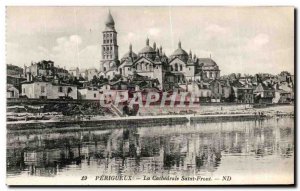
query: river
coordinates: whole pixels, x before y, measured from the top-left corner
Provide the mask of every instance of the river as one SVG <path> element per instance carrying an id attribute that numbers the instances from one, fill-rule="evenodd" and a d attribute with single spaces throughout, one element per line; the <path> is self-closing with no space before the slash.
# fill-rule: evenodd
<path id="1" fill-rule="evenodd" d="M 143 181 L 145 175 L 151 179 L 159 177 L 201 177 L 213 179 L 210 181 L 185 181 L 186 184 L 262 184 L 275 184 L 293 183 L 294 173 L 294 118 L 273 118 L 264 120 L 189 123 L 169 126 L 138 127 L 132 126 L 93 130 L 84 129 L 67 132 L 51 130 L 27 131 L 8 131 L 7 138 L 7 184 L 104 184 L 108 182 L 95 181 L 95 176 L 108 175 L 123 175 L 131 176 L 136 180 Z M 140 184 L 172 184 L 172 182 L 154 181 L 144 181 Z M 109 184 L 131 184 L 130 182 L 114 181 Z M 230 177 L 230 181 L 224 182 L 224 177 Z M 83 176 L 87 176 L 87 180 L 81 180 Z"/>

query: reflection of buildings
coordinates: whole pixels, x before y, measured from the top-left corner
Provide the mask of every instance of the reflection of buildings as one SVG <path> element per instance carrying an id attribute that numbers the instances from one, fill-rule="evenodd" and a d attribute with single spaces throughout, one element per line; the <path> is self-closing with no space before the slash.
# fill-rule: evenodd
<path id="1" fill-rule="evenodd" d="M 293 128 L 288 128 L 283 120 L 278 122 L 274 121 L 255 121 L 212 123 L 184 125 L 179 125 L 171 127 L 166 126 L 147 128 L 139 128 L 131 127 L 122 129 L 60 133 L 52 133 L 40 135 L 8 135 L 8 150 L 7 154 L 8 166 L 8 170 L 17 167 L 28 170 L 32 175 L 51 176 L 55 175 L 59 169 L 64 168 L 68 165 L 74 165 L 80 168 L 79 164 L 84 163 L 88 165 L 96 165 L 97 169 L 105 174 L 123 174 L 130 175 L 153 174 L 192 175 L 205 172 L 214 172 L 222 162 L 222 158 L 228 155 L 243 155 L 251 157 L 264 157 L 268 155 L 278 154 L 284 157 L 289 157 L 293 155 Z"/>

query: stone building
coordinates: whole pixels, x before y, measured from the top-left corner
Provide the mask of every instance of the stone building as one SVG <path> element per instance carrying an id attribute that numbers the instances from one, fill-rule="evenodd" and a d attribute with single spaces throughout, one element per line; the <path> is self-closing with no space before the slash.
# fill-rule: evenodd
<path id="1" fill-rule="evenodd" d="M 8 98 L 19 98 L 19 90 L 11 84 L 7 84 L 7 92 L 6 90 L 7 94 L 6 93 L 7 97 Z"/>
<path id="2" fill-rule="evenodd" d="M 102 58 L 100 66 L 100 72 L 104 72 L 105 73 L 112 70 L 116 70 L 119 64 L 118 51 L 117 37 L 117 33 L 115 27 L 115 23 L 113 18 L 110 12 L 109 13 L 107 19 L 105 23 L 105 29 L 102 33 L 103 40 L 102 43 L 101 48 L 102 48 L 101 52 Z"/>
<path id="3" fill-rule="evenodd" d="M 118 54 L 117 33 L 115 27 L 115 23 L 110 11 L 105 24 L 105 30 L 103 31 L 102 52 L 102 59 L 98 76 L 106 78 L 109 80 L 113 79 L 115 75 L 119 75 L 126 79 L 130 78 L 135 74 L 149 78 L 154 80 L 158 80 L 159 83 L 158 88 L 164 90 L 164 85 L 166 85 L 168 90 L 173 88 L 170 86 L 186 86 L 186 83 L 190 83 L 194 82 L 199 83 L 203 80 L 218 80 L 220 76 L 220 71 L 218 66 L 214 60 L 210 58 L 199 58 L 195 55 L 193 56 L 191 51 L 188 53 L 183 49 L 180 40 L 178 43 L 178 47 L 168 58 L 164 53 L 161 46 L 158 48 L 155 41 L 151 47 L 148 37 L 146 40 L 145 46 L 137 53 L 134 52 L 131 43 L 128 51 L 119 61 Z"/>
<path id="4" fill-rule="evenodd" d="M 27 80 L 28 81 L 32 80 L 35 77 L 40 76 L 44 76 L 48 78 L 54 78 L 55 74 L 56 75 L 60 77 L 65 77 L 69 75 L 69 71 L 64 68 L 54 66 L 54 62 L 50 60 L 41 60 L 41 61 L 34 63 L 32 62 L 30 66 L 24 66 L 24 76 Z"/>
<path id="5" fill-rule="evenodd" d="M 34 99 L 59 99 L 68 97 L 73 99 L 77 99 L 77 86 L 75 85 L 68 84 L 59 82 L 54 80 L 54 81 L 39 80 L 35 80 L 33 81 L 29 81 L 22 83 L 22 96 L 26 96 L 27 98 Z"/>

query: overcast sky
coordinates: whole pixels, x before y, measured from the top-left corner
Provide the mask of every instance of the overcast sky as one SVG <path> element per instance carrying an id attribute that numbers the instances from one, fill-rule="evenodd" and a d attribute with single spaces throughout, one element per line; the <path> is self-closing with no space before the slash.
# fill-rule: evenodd
<path id="1" fill-rule="evenodd" d="M 151 46 L 155 40 L 158 46 L 162 45 L 163 49 L 168 56 L 177 48 L 178 40 L 182 41 L 182 48 L 187 51 L 191 50 L 199 57 L 212 57 L 220 67 L 221 75 L 237 72 L 251 74 L 262 72 L 267 72 L 276 74 L 283 70 L 293 73 L 294 67 L 294 23 L 293 8 L 261 8 L 250 7 L 246 8 L 212 7 L 93 7 L 7 7 L 6 32 L 6 62 L 20 66 L 29 65 L 31 61 L 36 62 L 43 59 L 50 59 L 54 61 L 55 65 L 64 66 L 68 69 L 77 65 L 80 69 L 93 67 L 98 68 L 101 58 L 101 52 L 102 32 L 105 27 L 105 20 L 110 9 L 116 24 L 115 27 L 118 33 L 119 56 L 120 58 L 128 51 L 129 43 L 133 44 L 133 51 L 137 53 L 145 46 L 145 39 L 149 36 Z"/>

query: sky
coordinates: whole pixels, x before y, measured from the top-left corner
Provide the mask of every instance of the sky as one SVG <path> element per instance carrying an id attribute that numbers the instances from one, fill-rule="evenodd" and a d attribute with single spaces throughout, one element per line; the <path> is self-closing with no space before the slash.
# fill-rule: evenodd
<path id="1" fill-rule="evenodd" d="M 102 33 L 105 27 L 105 22 L 109 9 L 115 21 L 115 27 L 118 33 L 119 59 L 129 50 L 129 43 L 133 45 L 133 50 L 136 54 L 145 46 L 147 36 L 150 40 L 150 46 L 156 41 L 157 47 L 161 46 L 168 57 L 177 49 L 179 39 L 184 50 L 189 51 L 201 58 L 210 57 L 218 64 L 222 75 L 233 73 L 251 74 L 260 73 L 268 73 L 277 74 L 284 70 L 294 73 L 294 9 L 290 7 L 6 7 L 6 63 L 21 66 L 28 65 L 32 62 L 37 62 L 41 60 L 53 60 L 56 65 L 67 68 L 77 67 L 81 69 L 92 68 L 100 68 Z"/>

